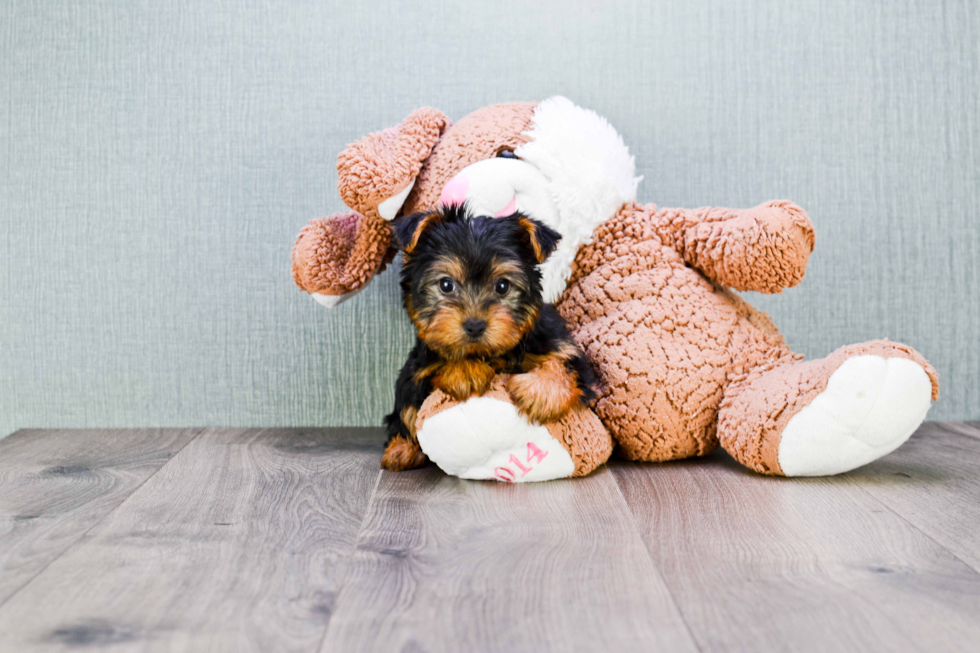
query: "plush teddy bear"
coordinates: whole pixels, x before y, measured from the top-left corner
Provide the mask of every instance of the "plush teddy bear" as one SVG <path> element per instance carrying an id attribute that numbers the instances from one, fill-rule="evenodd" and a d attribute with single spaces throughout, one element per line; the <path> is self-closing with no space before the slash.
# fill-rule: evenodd
<path id="1" fill-rule="evenodd" d="M 293 248 L 293 275 L 297 284 L 324 305 L 334 306 L 362 289 L 393 257 L 388 221 L 400 214 L 463 200 L 481 215 L 508 215 L 517 210 L 540 220 L 563 235 L 557 251 L 542 266 L 546 301 L 555 303 L 601 380 L 593 415 L 558 425 L 531 424 L 520 418 L 502 388 L 459 404 L 436 392 L 419 411 L 416 434 L 424 452 L 447 472 L 461 477 L 535 481 L 587 473 L 609 456 L 608 430 L 625 459 L 663 461 L 703 455 L 720 445 L 742 464 L 760 473 L 785 476 L 837 474 L 861 466 L 895 450 L 915 431 L 938 394 L 938 374 L 921 355 L 906 345 L 880 340 L 842 347 L 824 359 L 806 361 L 790 350 L 768 316 L 747 304 L 732 290 L 777 293 L 800 282 L 816 238 L 806 213 L 790 201 L 770 201 L 745 211 L 719 208 L 675 209 L 637 204 L 634 160 L 618 133 L 606 120 L 560 96 L 540 102 L 500 104 L 477 110 L 454 125 L 441 112 L 427 107 L 413 112 L 399 126 L 369 135 L 348 147 L 338 158 L 339 194 L 353 211 L 310 222 Z"/>

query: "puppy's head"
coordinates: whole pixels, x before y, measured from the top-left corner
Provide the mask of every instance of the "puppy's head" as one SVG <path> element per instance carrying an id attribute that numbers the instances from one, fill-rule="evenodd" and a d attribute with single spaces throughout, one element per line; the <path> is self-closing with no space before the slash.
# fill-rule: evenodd
<path id="1" fill-rule="evenodd" d="M 557 232 L 531 218 L 518 214 L 502 218 L 469 215 L 465 205 L 454 205 L 437 212 L 422 212 L 399 218 L 394 224 L 396 237 L 404 256 L 401 285 L 405 305 L 420 339 L 442 356 L 450 359 L 499 355 L 515 347 L 536 322 L 541 306 L 541 275 L 538 267 L 554 250 L 561 238 Z"/>

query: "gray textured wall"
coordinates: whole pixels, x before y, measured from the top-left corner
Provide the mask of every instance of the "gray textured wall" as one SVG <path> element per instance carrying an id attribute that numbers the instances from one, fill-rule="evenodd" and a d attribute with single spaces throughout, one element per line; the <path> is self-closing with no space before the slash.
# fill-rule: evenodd
<path id="1" fill-rule="evenodd" d="M 794 348 L 815 357 L 846 343 L 884 336 L 917 346 L 940 370 L 944 393 L 931 418 L 980 418 L 980 188 L 980 14 L 975 1 L 855 3 L 850 0 L 596 3 L 564 0 L 534 3 L 377 2 L 64 2 L 1 0 L 0 13 L 0 435 L 27 426 L 376 424 L 389 405 L 394 375 L 411 339 L 390 273 L 334 313 L 320 308 L 291 285 L 288 249 L 305 220 L 341 209 L 333 166 L 336 154 L 348 141 L 398 121 L 414 107 L 430 103 L 457 119 L 486 103 L 563 94 L 608 116 L 631 145 L 643 176 L 639 198 L 665 205 L 751 205 L 769 198 L 791 198 L 807 208 L 819 239 L 805 283 L 782 296 L 749 298 L 772 314 Z"/>

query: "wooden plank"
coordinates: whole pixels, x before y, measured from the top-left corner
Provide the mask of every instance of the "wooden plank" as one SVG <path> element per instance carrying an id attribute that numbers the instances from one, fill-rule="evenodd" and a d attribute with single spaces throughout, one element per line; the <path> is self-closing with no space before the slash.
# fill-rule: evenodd
<path id="1" fill-rule="evenodd" d="M 30 582 L 0 610 L 0 650 L 64 650 L 84 644 L 98 650 L 113 645 L 112 650 L 263 651 L 314 651 L 321 639 L 378 472 L 382 438 L 377 429 L 304 429 L 236 430 L 221 429 L 205 431 L 159 471 L 85 539 Z"/>
<path id="2" fill-rule="evenodd" d="M 695 639 L 702 650 L 751 651 L 773 649 L 792 651 L 881 650 L 974 651 L 980 638 L 980 575 L 846 478 L 790 479 L 765 477 L 752 473 L 721 452 L 702 459 L 661 465 L 617 464 L 612 468 L 641 533 Z"/>
<path id="3" fill-rule="evenodd" d="M 144 429 L 140 430 L 29 430 L 19 431 L 0 441 L 0 606 L 22 587 L 81 538 L 91 528 L 112 511 L 194 437 L 201 429 Z"/>
<path id="4" fill-rule="evenodd" d="M 948 421 L 944 422 L 925 422 L 920 429 L 928 429 L 933 426 L 937 426 L 945 430 L 968 437 L 980 440 L 980 421 L 970 421 L 966 422 L 960 421 Z"/>
<path id="5" fill-rule="evenodd" d="M 978 571 L 980 571 L 980 427 L 960 422 L 931 422 L 923 425 L 911 439 L 894 453 L 850 475 L 863 489 Z"/>
<path id="6" fill-rule="evenodd" d="M 630 515 L 610 473 L 605 468 L 587 478 L 523 485 L 467 481 L 446 476 L 433 467 L 399 474 L 382 473 L 321 651 L 571 651 L 695 651 L 692 640 L 633 526 Z"/>

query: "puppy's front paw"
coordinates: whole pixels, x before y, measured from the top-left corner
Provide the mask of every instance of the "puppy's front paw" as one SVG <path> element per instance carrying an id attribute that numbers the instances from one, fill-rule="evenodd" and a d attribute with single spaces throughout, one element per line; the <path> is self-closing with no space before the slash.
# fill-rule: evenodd
<path id="1" fill-rule="evenodd" d="M 427 457 L 417 443 L 400 436 L 391 439 L 388 444 L 381 460 L 381 465 L 384 469 L 396 472 L 419 468 L 427 462 Z"/>
<path id="2" fill-rule="evenodd" d="M 540 367 L 529 372 L 512 376 L 507 383 L 507 390 L 520 412 L 533 422 L 546 423 L 559 420 L 580 400 L 581 392 L 577 386 L 575 378 L 558 362 L 549 361 Z"/>

